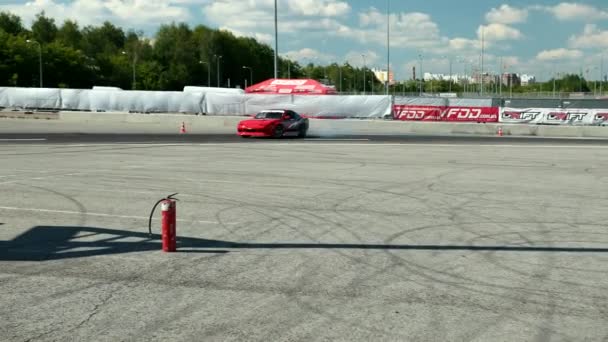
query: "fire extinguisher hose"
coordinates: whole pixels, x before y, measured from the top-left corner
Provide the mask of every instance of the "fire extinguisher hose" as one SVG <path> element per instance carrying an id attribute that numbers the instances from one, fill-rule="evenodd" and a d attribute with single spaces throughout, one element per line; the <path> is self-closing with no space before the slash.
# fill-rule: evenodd
<path id="1" fill-rule="evenodd" d="M 162 202 L 166 200 L 170 199 L 178 201 L 180 199 L 172 198 L 179 193 L 175 193 L 168 196 L 157 201 L 153 207 L 149 217 L 149 226 L 148 224 L 149 237 L 152 237 L 152 229 L 151 231 L 152 218 L 154 214 L 156 207 Z"/>

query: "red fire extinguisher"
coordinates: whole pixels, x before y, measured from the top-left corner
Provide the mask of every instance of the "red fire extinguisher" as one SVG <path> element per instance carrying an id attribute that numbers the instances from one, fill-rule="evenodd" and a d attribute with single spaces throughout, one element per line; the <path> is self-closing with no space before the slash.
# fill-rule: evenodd
<path id="1" fill-rule="evenodd" d="M 158 201 L 153 208 L 149 220 L 149 235 L 152 236 L 151 227 L 151 223 L 153 214 L 156 208 L 160 204 L 161 206 L 161 212 L 162 216 L 161 221 L 161 232 L 162 250 L 165 252 L 176 252 L 176 201 L 179 200 L 172 197 L 178 194 L 177 193 L 170 195 L 165 198 Z"/>

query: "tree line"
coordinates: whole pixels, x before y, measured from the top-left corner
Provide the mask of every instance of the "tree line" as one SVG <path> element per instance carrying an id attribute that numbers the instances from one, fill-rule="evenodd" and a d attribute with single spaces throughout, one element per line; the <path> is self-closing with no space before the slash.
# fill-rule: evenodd
<path id="1" fill-rule="evenodd" d="M 124 30 L 107 21 L 100 25 L 80 27 L 76 21 L 67 20 L 60 24 L 42 12 L 37 14 L 30 28 L 25 27 L 20 17 L 8 12 L 0 12 L 0 86 L 35 87 L 39 86 L 89 89 L 94 86 L 110 86 L 124 89 L 181 91 L 185 85 L 233 87 L 243 87 L 274 77 L 274 51 L 270 46 L 249 37 L 237 37 L 228 31 L 212 29 L 202 24 L 192 28 L 185 23 L 173 23 L 160 26 L 153 38 L 147 38 L 140 32 Z M 279 56 L 279 78 L 312 78 L 334 86 L 339 92 L 354 93 L 370 92 L 384 93 L 384 85 L 379 82 L 369 68 L 361 68 L 345 63 L 332 63 L 328 65 L 317 65 L 313 63 L 303 64 Z M 554 84 L 557 92 L 586 92 L 599 90 L 598 82 L 590 82 L 578 75 L 572 74 L 548 82 L 503 89 L 503 93 L 512 91 L 516 93 L 538 91 L 551 92 Z M 393 84 L 389 90 L 391 94 L 425 92 L 448 92 L 479 91 L 479 85 L 466 85 L 444 81 L 428 81 L 410 80 Z M 498 93 L 497 85 L 485 85 L 484 93 Z M 42 82 L 39 70 L 42 63 Z"/>
<path id="2" fill-rule="evenodd" d="M 174 23 L 162 25 L 151 39 L 133 30 L 126 31 L 107 21 L 100 25 L 80 27 L 76 21 L 67 20 L 58 25 L 54 19 L 46 16 L 44 12 L 37 14 L 30 28 L 25 27 L 20 17 L 3 11 L 0 15 L 0 82 L 2 86 L 37 87 L 41 84 L 39 68 L 42 61 L 42 83 L 44 87 L 55 87 L 89 89 L 94 86 L 110 86 L 125 89 L 181 91 L 185 85 L 233 87 L 261 82 L 274 76 L 274 51 L 270 46 L 248 37 L 237 37 L 228 31 L 212 29 L 203 25 L 198 25 L 192 28 L 184 23 Z M 313 64 L 301 65 L 297 62 L 279 57 L 279 77 L 326 79 L 328 83 L 339 83 L 339 73 L 343 79 L 343 91 L 359 91 L 363 89 L 363 70 L 347 64 L 340 65 L 340 72 Z M 366 68 L 367 89 L 379 84 L 370 70 Z"/>

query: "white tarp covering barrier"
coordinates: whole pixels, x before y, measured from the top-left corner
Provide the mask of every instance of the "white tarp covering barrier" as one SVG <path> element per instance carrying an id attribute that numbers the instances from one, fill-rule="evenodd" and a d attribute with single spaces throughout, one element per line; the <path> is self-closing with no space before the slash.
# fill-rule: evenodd
<path id="1" fill-rule="evenodd" d="M 24 88 L 0 87 L 0 107 L 17 108 L 30 108 L 53 109 L 57 109 L 61 107 L 61 102 L 60 89 L 46 88 Z"/>
<path id="2" fill-rule="evenodd" d="M 374 96 L 349 96 L 327 95 L 293 95 L 247 94 L 240 97 L 227 94 L 207 94 L 205 101 L 206 113 L 213 115 L 252 115 L 259 111 L 267 109 L 290 109 L 308 117 L 339 118 L 380 118 L 391 115 L 391 97 L 382 95 Z"/>
<path id="3" fill-rule="evenodd" d="M 413 97 L 395 96 L 394 100 L 394 104 L 397 105 L 421 106 L 443 106 L 448 107 L 448 98 L 428 97 Z"/>
<path id="4" fill-rule="evenodd" d="M 493 104 L 493 99 L 489 98 L 485 99 L 457 98 L 426 97 L 413 97 L 395 96 L 394 101 L 394 105 L 423 106 L 432 106 L 455 107 L 497 107 L 498 105 Z"/>
<path id="5" fill-rule="evenodd" d="M 493 104 L 493 99 L 481 99 L 461 98 L 448 98 L 448 106 L 453 107 L 498 107 L 498 105 Z"/>
<path id="6" fill-rule="evenodd" d="M 360 96 L 322 95 L 292 95 L 246 94 L 240 89 L 227 89 L 204 87 L 185 87 L 183 92 L 113 90 L 103 87 L 92 89 L 17 88 L 12 87 L 0 87 L 0 107 L 26 109 L 41 109 L 153 113 L 205 113 L 209 115 L 251 115 L 261 110 L 270 109 L 291 109 L 307 117 L 328 118 L 384 118 L 392 115 L 393 97 L 381 95 Z M 544 108 L 500 108 L 499 122 L 509 123 L 568 125 L 608 125 L 608 109 Z M 492 105 L 492 99 L 422 98 L 395 96 L 393 104 L 397 107 L 425 106 L 454 107 L 462 115 L 465 108 L 492 108 L 497 112 L 498 108 Z"/>
<path id="7" fill-rule="evenodd" d="M 91 110 L 91 103 L 89 94 L 90 90 L 74 89 L 60 89 L 61 102 L 62 102 L 60 109 L 75 110 Z"/>
<path id="8" fill-rule="evenodd" d="M 105 90 L 75 89 L 15 88 L 0 88 L 0 106 L 12 108 L 31 108 L 65 110 L 100 111 L 132 112 L 151 113 L 155 112 L 164 113 L 202 113 L 204 109 L 204 92 L 175 92 L 153 91 L 127 91 Z"/>
<path id="9" fill-rule="evenodd" d="M 183 90 L 183 92 L 209 93 L 232 94 L 244 94 L 245 92 L 243 89 L 231 88 L 206 87 L 196 86 L 185 86 Z"/>
<path id="10" fill-rule="evenodd" d="M 537 124 L 566 125 L 608 125 L 608 109 L 584 109 L 562 108 L 501 108 L 499 122 L 508 123 Z"/>
<path id="11" fill-rule="evenodd" d="M 88 103 L 90 110 L 99 110 L 125 112 L 166 113 L 203 113 L 204 93 L 165 92 L 161 91 L 84 91 L 80 96 L 82 101 L 86 102 L 88 96 Z"/>
<path id="12" fill-rule="evenodd" d="M 123 91 L 123 89 L 118 87 L 99 86 L 93 86 L 92 90 L 108 90 L 119 91 Z"/>

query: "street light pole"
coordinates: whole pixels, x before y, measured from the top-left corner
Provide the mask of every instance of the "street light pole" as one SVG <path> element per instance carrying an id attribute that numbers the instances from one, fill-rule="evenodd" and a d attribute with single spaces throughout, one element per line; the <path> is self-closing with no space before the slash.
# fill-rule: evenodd
<path id="1" fill-rule="evenodd" d="M 214 55 L 214 56 L 216 59 L 216 65 L 217 83 L 217 87 L 220 87 L 220 58 L 221 60 L 223 56 L 221 55 Z"/>
<path id="2" fill-rule="evenodd" d="M 365 56 L 366 55 L 362 54 L 363 62 L 364 62 L 363 67 L 363 93 L 365 96 L 366 92 L 366 65 Z"/>
<path id="3" fill-rule="evenodd" d="M 136 67 L 137 53 L 138 52 L 134 51 L 132 65 L 132 83 L 133 81 L 132 89 L 135 90 L 137 89 L 136 80 Z"/>
<path id="4" fill-rule="evenodd" d="M 468 89 L 468 81 L 467 66 L 467 62 L 465 58 L 463 58 L 458 61 L 463 63 L 463 92 L 466 93 L 467 93 Z"/>
<path id="5" fill-rule="evenodd" d="M 275 28 L 275 42 L 274 61 L 274 78 L 277 79 L 278 77 L 278 26 L 277 5 L 277 0 L 274 0 L 274 18 L 275 24 L 274 22 Z"/>
<path id="6" fill-rule="evenodd" d="M 136 61 L 137 55 L 135 51 L 133 56 L 132 63 L 132 90 L 136 90 Z M 126 56 L 128 56 L 128 53 L 124 51 L 122 51 L 122 54 Z"/>
<path id="7" fill-rule="evenodd" d="M 555 98 L 556 92 L 556 77 L 555 68 L 555 64 L 553 64 L 553 98 Z"/>
<path id="8" fill-rule="evenodd" d="M 339 85 L 340 89 L 339 92 L 342 92 L 342 66 L 340 65 L 338 65 L 339 71 L 339 76 L 340 80 L 339 81 Z"/>
<path id="9" fill-rule="evenodd" d="M 419 55 L 420 71 L 419 92 L 419 94 L 422 95 L 422 81 L 424 77 L 422 69 L 422 63 L 423 57 L 420 53 Z"/>
<path id="10" fill-rule="evenodd" d="M 500 62 L 500 69 L 499 67 L 500 72 L 499 81 L 499 97 L 502 98 L 502 86 L 503 68 L 503 58 L 501 55 L 500 59 L 499 64 Z"/>
<path id="11" fill-rule="evenodd" d="M 449 64 L 449 90 L 450 94 L 452 92 L 453 74 L 453 58 L 450 56 L 446 56 L 444 57 L 448 58 Z"/>
<path id="12" fill-rule="evenodd" d="M 199 61 L 199 64 L 206 64 L 207 66 L 207 86 L 209 87 L 211 86 L 210 81 L 210 66 L 209 62 L 205 61 Z"/>
<path id="13" fill-rule="evenodd" d="M 39 80 L 40 86 L 38 87 L 42 88 L 43 86 L 43 80 L 42 61 L 42 57 L 41 44 L 38 42 L 34 40 L 29 40 L 29 39 L 25 41 L 28 43 L 34 43 L 38 45 L 39 53 Z"/>
<path id="14" fill-rule="evenodd" d="M 390 0 L 387 0 L 387 73 L 385 89 L 387 96 L 389 93 L 390 70 Z"/>
<path id="15" fill-rule="evenodd" d="M 244 66 L 241 68 L 245 69 L 249 69 L 250 73 L 250 84 L 253 85 L 253 72 L 252 68 L 247 66 Z"/>
<path id="16" fill-rule="evenodd" d="M 600 96 L 602 96 L 603 92 L 604 74 L 604 59 L 602 54 L 601 58 L 600 75 L 600 88 L 599 86 L 600 92 Z"/>
<path id="17" fill-rule="evenodd" d="M 480 86 L 481 96 L 483 96 L 484 92 L 484 62 L 485 38 L 484 40 L 485 36 L 484 28 L 482 25 L 481 29 L 482 37 L 481 56 L 481 81 Z"/>

